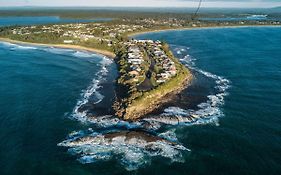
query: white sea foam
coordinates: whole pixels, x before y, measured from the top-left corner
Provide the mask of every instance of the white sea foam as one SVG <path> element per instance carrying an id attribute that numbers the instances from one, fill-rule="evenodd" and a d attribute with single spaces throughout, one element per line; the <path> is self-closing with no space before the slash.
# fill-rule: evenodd
<path id="1" fill-rule="evenodd" d="M 159 157 L 164 157 L 169 159 L 173 162 L 184 162 L 182 151 L 189 151 L 188 149 L 181 145 L 177 143 L 168 141 L 161 138 L 161 137 L 149 135 L 145 133 L 141 132 L 124 132 L 120 131 L 122 132 L 110 133 L 90 134 L 78 137 L 70 137 L 66 140 L 58 144 L 58 146 L 68 147 L 71 154 L 75 154 L 78 156 L 78 160 L 82 163 L 93 163 L 97 161 L 105 161 L 110 159 L 116 157 L 121 164 L 129 171 L 135 170 L 150 163 L 152 157 L 158 156 Z"/>
<path id="2" fill-rule="evenodd" d="M 177 47 L 173 49 L 175 50 L 174 51 L 178 54 L 181 55 L 179 54 L 183 54 L 183 51 L 185 54 L 185 51 L 186 53 L 189 48 L 187 47 Z M 173 46 L 175 46 L 174 44 Z"/>
<path id="3" fill-rule="evenodd" d="M 53 47 L 42 47 L 42 51 L 43 49 L 44 51 L 56 54 L 67 54 L 75 52 L 74 51 L 70 49 L 61 48 Z"/>
<path id="4" fill-rule="evenodd" d="M 9 46 L 14 46 L 17 45 L 12 43 L 6 42 L 1 41 L 0 43 L 3 45 L 8 47 Z"/>
<path id="5" fill-rule="evenodd" d="M 109 58 L 105 57 L 103 57 L 99 64 L 100 64 L 101 68 L 96 74 L 95 77 L 89 87 L 81 93 L 81 99 L 79 100 L 78 101 L 73 111 L 72 117 L 79 120 L 83 122 L 85 122 L 88 120 L 87 117 L 87 112 L 89 112 L 85 110 L 81 111 L 79 109 L 84 105 L 88 103 L 89 103 L 90 98 L 93 96 L 95 97 L 93 102 L 93 98 L 92 97 L 91 103 L 96 104 L 100 103 L 103 99 L 104 97 L 99 91 L 102 82 L 105 81 L 105 77 L 108 71 L 107 68 L 108 65 L 112 64 L 112 62 Z"/>
<path id="6" fill-rule="evenodd" d="M 186 110 L 176 107 L 170 107 L 164 110 L 165 114 L 172 114 L 178 116 L 188 116 L 189 114 L 190 113 Z"/>
<path id="7" fill-rule="evenodd" d="M 216 119 L 215 122 L 220 117 L 224 116 L 223 112 L 219 109 L 224 103 L 224 98 L 227 94 L 228 95 L 227 91 L 230 87 L 230 81 L 225 78 L 200 69 L 196 67 L 193 59 L 189 56 L 185 57 L 187 61 L 186 65 L 190 68 L 200 73 L 209 78 L 210 78 L 214 79 L 216 84 L 215 88 L 219 91 L 215 94 L 210 94 L 208 97 L 208 101 L 204 103 L 198 104 L 199 110 L 196 111 L 192 114 L 198 116 L 199 119 L 208 119 L 212 118 Z"/>
<path id="8" fill-rule="evenodd" d="M 178 142 L 178 139 L 176 133 L 175 134 L 176 129 L 175 128 L 170 130 L 169 130 L 165 132 L 158 134 L 158 136 L 170 141 L 174 142 Z"/>
<path id="9" fill-rule="evenodd" d="M 187 55 L 180 59 L 181 62 L 191 69 L 204 75 L 205 76 L 214 80 L 216 84 L 215 88 L 218 92 L 215 94 L 211 94 L 207 96 L 208 100 L 198 105 L 198 110 L 189 110 L 183 109 L 176 107 L 168 107 L 161 116 L 157 116 L 150 118 L 144 120 L 148 121 L 152 121 L 172 125 L 186 124 L 190 125 L 191 124 L 204 124 L 212 122 L 218 125 L 218 118 L 224 116 L 224 115 L 220 108 L 224 103 L 224 96 L 228 95 L 227 91 L 230 87 L 230 81 L 225 78 L 200 69 L 196 65 L 194 61 L 197 60 Z M 187 50 L 182 48 L 183 47 L 179 47 L 174 49 L 175 52 L 178 52 L 180 50 L 183 52 Z"/>
<path id="10" fill-rule="evenodd" d="M 18 45 L 13 43 L 5 42 L 1 42 L 4 46 L 12 48 L 17 48 L 15 47 L 20 46 Z"/>
<path id="11" fill-rule="evenodd" d="M 107 75 L 108 71 L 107 66 L 113 63 L 112 59 L 111 59 L 107 57 L 103 57 L 103 58 L 100 63 L 102 67 L 100 73 L 101 71 L 101 76 L 103 76 Z"/>
<path id="12" fill-rule="evenodd" d="M 71 133 L 66 140 L 58 144 L 59 146 L 68 147 L 69 154 L 78 155 L 78 159 L 82 164 L 93 163 L 99 161 L 106 161 L 115 158 L 129 171 L 135 170 L 150 163 L 153 156 L 169 158 L 171 162 L 185 162 L 182 153 L 190 150 L 178 143 L 177 137 L 174 129 L 169 130 L 156 136 L 152 136 L 141 132 L 135 132 L 134 135 L 130 135 L 131 132 L 123 132 L 117 131 L 114 136 L 106 133 L 96 133 L 90 129 L 87 131 L 80 131 Z M 102 100 L 102 96 L 99 92 L 100 85 L 103 79 L 108 72 L 107 65 L 111 64 L 112 60 L 105 58 L 99 63 L 101 68 L 90 86 L 82 93 L 81 98 L 74 109 L 72 116 L 80 121 L 87 122 L 96 126 L 107 129 L 119 127 L 125 127 L 131 129 L 139 128 L 147 130 L 158 130 L 163 124 L 168 125 L 200 125 L 210 123 L 218 124 L 218 118 L 224 115 L 220 108 L 224 103 L 224 98 L 227 94 L 227 90 L 230 86 L 230 81 L 224 78 L 202 70 L 196 67 L 195 63 L 195 59 L 186 54 L 181 61 L 189 68 L 205 76 L 214 80 L 216 84 L 215 88 L 218 93 L 214 94 L 207 95 L 208 100 L 198 105 L 196 110 L 184 109 L 177 107 L 169 107 L 165 109 L 163 114 L 143 119 L 137 122 L 128 122 L 110 115 L 102 116 L 87 116 L 87 111 L 79 111 L 80 107 L 88 103 L 91 96 L 100 97 L 96 99 Z M 188 48 L 178 48 L 178 54 L 185 54 Z"/>
<path id="13" fill-rule="evenodd" d="M 101 55 L 96 54 L 88 52 L 76 51 L 69 49 L 60 48 L 52 47 L 38 47 L 38 49 L 57 54 L 68 54 L 68 55 L 72 54 L 73 56 L 80 57 L 86 57 L 84 58 L 93 57 L 95 56 L 99 58 L 96 58 L 102 60 L 98 63 L 101 69 L 95 74 L 95 77 L 87 89 L 82 91 L 81 96 L 81 98 L 77 103 L 73 110 L 72 117 L 81 121 L 90 121 L 87 117 L 87 111 L 79 111 L 80 108 L 84 105 L 88 103 L 91 98 L 91 103 L 96 104 L 100 103 L 103 100 L 104 96 L 98 91 L 101 87 L 101 83 L 105 80 L 105 76 L 106 76 L 108 72 L 107 67 L 114 62 L 110 59 Z M 10 48 L 21 49 L 36 49 L 35 47 L 27 46 L 20 45 L 7 42 L 2 42 L 0 43 Z M 109 123 L 113 121 L 115 119 L 112 119 L 108 120 L 103 121 L 105 122 L 100 122 L 100 120 L 97 120 L 97 123 L 104 126 L 109 126 Z"/>
<path id="14" fill-rule="evenodd" d="M 28 50 L 35 50 L 38 48 L 30 46 L 17 45 L 18 50 L 19 49 Z"/>
<path id="15" fill-rule="evenodd" d="M 119 118 L 115 116 L 110 115 L 106 115 L 104 116 L 97 116 L 87 117 L 86 120 L 89 123 L 93 124 L 98 127 L 103 128 L 121 127 L 127 128 L 128 129 L 141 128 L 143 123 L 141 121 L 131 122 L 126 121 Z"/>
<path id="16" fill-rule="evenodd" d="M 29 50 L 34 50 L 38 48 L 26 45 L 22 45 L 6 42 L 2 42 L 4 46 L 5 45 L 7 47 L 12 48 L 10 49 L 14 49 Z"/>
<path id="17" fill-rule="evenodd" d="M 76 52 L 72 54 L 76 57 L 89 58 L 95 56 L 93 55 L 97 55 L 89 52 L 82 51 L 84 52 L 80 51 L 76 51 Z"/>
<path id="18" fill-rule="evenodd" d="M 183 115 L 179 115 L 178 111 L 176 110 L 183 111 L 183 109 L 174 107 L 169 107 L 168 109 L 171 111 L 168 113 L 164 113 L 158 116 L 153 116 L 143 119 L 143 120 L 153 124 L 154 125 L 156 124 L 154 123 L 159 123 L 169 125 L 175 125 L 190 124 L 194 122 L 194 118 L 193 118 L 187 115 L 190 113 L 184 113 Z M 173 108 L 174 113 L 169 109 L 169 108 Z"/>

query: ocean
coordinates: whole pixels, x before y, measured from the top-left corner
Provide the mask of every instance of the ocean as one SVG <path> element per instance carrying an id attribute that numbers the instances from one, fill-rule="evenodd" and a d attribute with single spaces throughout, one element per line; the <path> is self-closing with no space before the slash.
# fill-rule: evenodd
<path id="1" fill-rule="evenodd" d="M 0 174 L 56 174 L 58 173 L 67 174 L 80 171 L 83 172 L 83 167 L 76 162 L 70 163 L 69 155 L 56 145 L 65 138 L 67 134 L 76 129 L 80 129 L 86 126 L 72 120 L 68 117 L 72 112 L 78 101 L 83 99 L 84 92 L 88 89 L 93 93 L 97 93 L 101 85 L 112 87 L 112 82 L 116 77 L 112 76 L 102 77 L 110 70 L 113 74 L 116 69 L 113 61 L 103 56 L 88 52 L 76 51 L 68 49 L 64 49 L 45 47 L 37 47 L 25 45 L 19 45 L 0 42 L 0 71 L 1 69 L 0 82 L 0 137 L 1 141 L 0 148 Z M 105 97 L 99 95 L 91 101 L 99 101 Z M 114 89 L 109 90 L 111 93 Z"/>
<path id="2" fill-rule="evenodd" d="M 94 174 L 194 174 L 281 174 L 281 121 L 280 117 L 281 103 L 281 58 L 281 27 L 240 27 L 238 28 L 218 28 L 169 31 L 138 35 L 137 39 L 146 39 L 163 40 L 169 43 L 176 57 L 192 71 L 194 78 L 190 86 L 180 94 L 171 102 L 161 107 L 155 117 L 149 118 L 144 121 L 131 123 L 119 120 L 113 117 L 110 108 L 114 99 L 114 86 L 117 75 L 113 60 L 97 54 L 67 49 L 0 43 L 0 154 L 0 175 L 51 174 L 59 174 L 64 175 L 79 174 L 83 175 Z M 173 123 L 166 120 L 158 120 L 157 116 L 171 116 L 184 117 L 191 114 L 202 118 L 193 122 Z M 158 140 L 147 145 L 146 141 L 152 134 L 154 139 L 160 137 L 178 144 L 172 145 L 164 141 Z M 102 136 L 111 132 L 117 133 L 123 137 L 114 137 L 113 141 L 109 142 Z M 73 142 L 86 136 L 96 137 L 94 141 L 89 143 Z M 124 137 L 129 137 L 127 131 L 134 132 L 135 140 L 128 142 Z M 149 136 L 142 132 L 149 132 Z"/>

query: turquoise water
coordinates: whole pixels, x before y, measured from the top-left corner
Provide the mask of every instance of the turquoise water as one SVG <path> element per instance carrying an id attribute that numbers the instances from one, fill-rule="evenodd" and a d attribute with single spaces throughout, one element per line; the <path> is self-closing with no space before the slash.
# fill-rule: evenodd
<path id="1" fill-rule="evenodd" d="M 0 27 L 6 26 L 17 25 L 23 26 L 30 25 L 50 24 L 57 23 L 74 23 L 89 22 L 108 21 L 112 19 L 109 19 L 104 18 L 92 19 L 75 19 L 65 18 L 61 18 L 57 16 L 36 16 L 18 17 L 14 17 L 10 16 L 12 17 L 0 17 Z"/>
<path id="2" fill-rule="evenodd" d="M 111 60 L 92 53 L 63 49 L 14 45 L 6 43 L 0 43 L 0 145 L 0 174 L 6 175 L 29 174 L 60 174 L 64 175 L 77 174 L 85 175 L 94 174 L 214 174 L 281 174 L 281 122 L 280 118 L 281 90 L 281 63 L 280 56 L 281 28 L 266 27 L 250 28 L 203 29 L 153 33 L 139 36 L 137 38 L 159 39 L 167 41 L 178 58 L 191 69 L 195 77 L 190 87 L 183 92 L 176 100 L 166 105 L 159 113 L 171 113 L 179 115 L 184 115 L 189 112 L 206 118 L 195 123 L 176 125 L 168 125 L 158 130 L 154 134 L 166 138 L 177 139 L 180 144 L 186 148 L 179 152 L 166 145 L 157 148 L 155 155 L 140 152 L 140 149 L 122 145 L 116 149 L 126 156 L 117 155 L 111 156 L 105 155 L 106 149 L 112 151 L 110 147 L 94 147 L 94 150 L 84 147 L 76 147 L 68 149 L 56 145 L 66 139 L 66 136 L 74 131 L 102 132 L 127 128 L 135 129 L 137 123 L 125 123 L 119 122 L 115 125 L 116 120 L 103 120 L 88 122 L 82 110 L 78 110 L 81 106 L 92 114 L 110 115 L 109 107 L 114 97 L 114 80 L 116 76 L 116 66 Z M 85 155 L 97 152 L 100 157 L 91 161 L 80 158 L 81 150 Z"/>

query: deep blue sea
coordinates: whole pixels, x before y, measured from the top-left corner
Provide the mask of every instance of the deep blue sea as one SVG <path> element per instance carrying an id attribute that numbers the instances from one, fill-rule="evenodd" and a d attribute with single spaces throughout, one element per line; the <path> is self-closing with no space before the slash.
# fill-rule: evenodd
<path id="1" fill-rule="evenodd" d="M 73 131 L 85 127 L 77 122 L 72 121 L 68 117 L 76 105 L 78 100 L 83 98 L 84 90 L 95 92 L 103 82 L 105 88 L 110 83 L 109 92 L 113 91 L 112 81 L 116 78 L 110 76 L 104 77 L 108 70 L 114 73 L 115 66 L 111 60 L 100 55 L 86 52 L 63 49 L 43 47 L 23 46 L 0 42 L 0 104 L 1 108 L 0 113 L 0 175 L 8 174 L 12 175 L 21 174 L 87 174 L 82 165 L 73 160 L 71 160 L 65 150 L 58 148 L 57 144 L 65 138 L 67 134 Z M 98 101 L 102 98 L 101 94 L 97 99 L 93 99 L 93 101 Z M 96 79 L 100 81 L 93 81 Z"/>
<path id="2" fill-rule="evenodd" d="M 192 83 L 177 99 L 163 107 L 159 112 L 164 114 L 185 115 L 190 113 L 205 118 L 194 123 L 185 123 L 178 125 L 167 125 L 154 133 L 159 136 L 172 139 L 180 144 L 175 147 L 170 147 L 163 142 L 158 142 L 152 153 L 145 149 L 126 145 L 125 141 L 116 139 L 112 147 L 107 147 L 103 139 L 97 140 L 102 144 L 90 146 L 80 145 L 69 149 L 59 146 L 58 143 L 71 144 L 71 139 L 85 135 L 87 130 L 92 135 L 110 130 L 116 130 L 117 126 L 125 128 L 136 128 L 137 123 L 123 123 L 106 116 L 110 112 L 109 107 L 114 96 L 114 80 L 116 76 L 116 66 L 113 61 L 100 55 L 87 52 L 45 47 L 23 46 L 0 42 L 0 175 L 36 175 L 40 174 L 53 175 L 79 175 L 146 174 L 161 175 L 194 174 L 234 175 L 247 174 L 251 175 L 276 174 L 281 174 L 281 66 L 281 27 L 244 27 L 242 28 L 225 28 L 172 31 L 154 33 L 136 36 L 141 39 L 156 39 L 163 40 L 169 43 L 174 53 L 192 72 L 194 76 Z M 78 110 L 82 106 L 93 114 L 105 115 L 103 119 L 97 120 L 91 119 L 92 123 L 85 117 L 85 110 Z M 144 142 L 137 142 L 140 146 Z"/>
<path id="3" fill-rule="evenodd" d="M 144 38 L 164 40 L 171 44 L 174 49 L 175 53 L 188 67 L 192 68 L 193 72 L 199 78 L 202 73 L 208 77 L 216 79 L 218 75 L 230 81 L 230 88 L 226 90 L 227 95 L 222 102 L 224 103 L 220 108 L 223 114 L 219 119 L 219 125 L 207 125 L 187 127 L 182 127 L 178 129 L 179 140 L 192 150 L 187 157 L 184 165 L 160 166 L 154 169 L 161 169 L 162 174 L 255 174 L 281 174 L 281 168 L 281 94 L 281 27 L 243 27 L 240 28 L 200 29 L 154 33 L 143 35 L 137 38 Z M 199 83 L 199 88 L 204 88 L 209 81 Z M 188 55 L 183 56 L 181 52 L 187 50 Z M 198 92 L 194 92 L 196 97 Z"/>

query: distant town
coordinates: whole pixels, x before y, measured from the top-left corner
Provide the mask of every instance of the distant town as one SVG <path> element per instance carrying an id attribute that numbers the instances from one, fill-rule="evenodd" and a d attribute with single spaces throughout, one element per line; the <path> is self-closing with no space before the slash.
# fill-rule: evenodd
<path id="1" fill-rule="evenodd" d="M 32 37 L 36 37 L 43 38 L 44 43 L 44 36 L 54 38 L 53 42 L 68 44 L 76 44 L 85 43 L 89 42 L 103 45 L 107 49 L 113 45 L 113 44 L 117 44 L 117 38 L 121 36 L 125 33 L 127 33 L 142 30 L 144 27 L 141 25 L 117 25 L 119 24 L 109 26 L 105 24 L 95 23 L 87 24 L 80 23 L 76 24 L 69 24 L 55 25 L 31 26 L 21 27 L 15 28 L 10 30 L 10 34 L 28 40 L 32 39 Z"/>
<path id="2" fill-rule="evenodd" d="M 188 28 L 205 27 L 228 26 L 236 26 L 259 25 L 280 25 L 280 21 L 276 21 L 272 20 L 268 21 L 260 20 L 249 21 L 245 20 L 237 21 L 215 21 L 195 20 L 185 19 L 181 17 L 148 17 L 146 18 L 140 17 L 138 18 L 129 18 L 115 19 L 111 21 L 96 23 L 95 22 L 89 23 L 81 23 L 46 25 L 39 25 L 18 27 L 16 26 L 0 28 L 0 37 L 29 42 L 40 43 L 67 44 L 72 44 L 79 45 L 112 51 L 114 51 L 114 45 L 118 44 L 119 42 L 128 40 L 128 36 L 133 34 L 158 30 L 179 29 Z"/>

